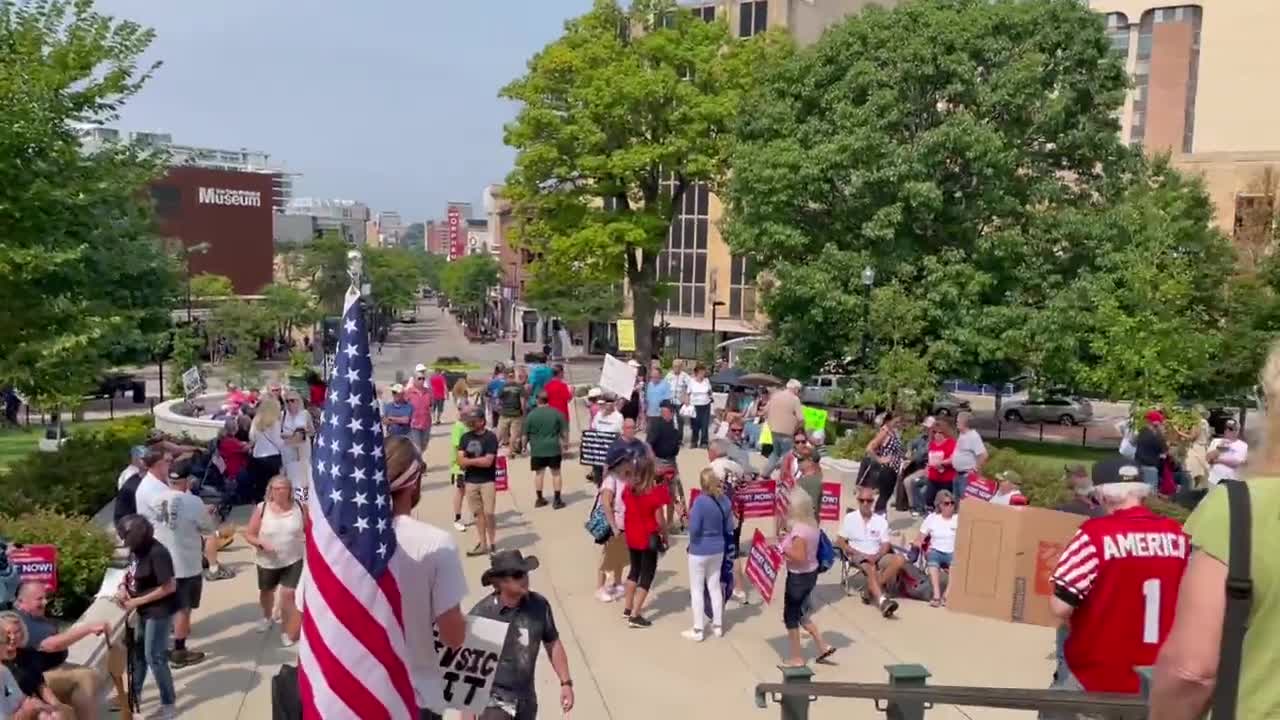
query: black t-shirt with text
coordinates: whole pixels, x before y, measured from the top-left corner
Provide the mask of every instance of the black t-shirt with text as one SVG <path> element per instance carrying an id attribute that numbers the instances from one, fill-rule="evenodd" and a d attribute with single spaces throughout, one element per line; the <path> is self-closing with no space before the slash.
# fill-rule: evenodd
<path id="1" fill-rule="evenodd" d="M 169 552 L 160 542 L 154 540 L 131 555 L 130 565 L 126 577 L 126 588 L 130 597 L 136 598 L 146 594 L 176 578 L 172 558 Z M 141 606 L 136 610 L 142 618 L 162 618 L 173 614 L 176 610 L 176 594 L 171 593 L 163 598 Z"/>
<path id="2" fill-rule="evenodd" d="M 489 455 L 497 455 L 499 445 L 496 435 L 492 432 L 486 429 L 478 432 L 470 431 L 462 435 L 459 441 L 458 448 L 468 460 Z M 488 467 L 464 467 L 464 481 L 468 483 L 486 483 L 495 481 L 496 473 L 496 462 Z"/>
<path id="3" fill-rule="evenodd" d="M 535 697 L 534 678 L 537 658 L 543 645 L 558 642 L 559 636 L 552 609 L 548 601 L 538 593 L 530 591 L 514 608 L 505 606 L 496 592 L 479 601 L 470 611 L 470 615 L 508 623 L 508 629 L 494 680 L 494 692 L 498 697 L 515 700 Z"/>

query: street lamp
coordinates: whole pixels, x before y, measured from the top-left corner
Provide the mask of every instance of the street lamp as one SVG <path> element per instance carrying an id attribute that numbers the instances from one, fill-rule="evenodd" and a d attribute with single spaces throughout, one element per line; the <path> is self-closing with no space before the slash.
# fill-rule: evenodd
<path id="1" fill-rule="evenodd" d="M 210 247 L 210 243 L 206 242 L 202 242 L 197 244 L 184 247 L 183 251 L 186 271 L 186 294 L 187 316 L 188 324 L 192 323 L 193 319 L 191 281 L 191 256 L 194 254 L 203 254 L 207 253 Z"/>
<path id="2" fill-rule="evenodd" d="M 861 281 L 866 290 L 866 301 L 864 319 L 864 324 L 862 329 L 859 365 L 865 369 L 867 361 L 868 340 L 867 327 L 869 323 L 870 315 L 870 297 L 871 289 L 874 284 L 876 273 L 874 268 L 869 265 L 865 266 L 861 274 Z"/>
<path id="3" fill-rule="evenodd" d="M 718 343 L 716 327 L 718 313 L 718 309 L 727 304 L 723 301 L 716 300 L 712 304 L 711 329 L 713 348 L 713 352 Z"/>

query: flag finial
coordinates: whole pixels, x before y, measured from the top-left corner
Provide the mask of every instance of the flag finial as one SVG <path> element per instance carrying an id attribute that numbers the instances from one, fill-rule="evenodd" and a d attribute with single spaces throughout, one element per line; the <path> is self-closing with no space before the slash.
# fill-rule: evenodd
<path id="1" fill-rule="evenodd" d="M 362 285 L 362 256 L 359 250 L 355 249 L 350 249 L 347 254 L 347 269 L 350 280 L 350 291 L 358 295 L 360 294 Z"/>

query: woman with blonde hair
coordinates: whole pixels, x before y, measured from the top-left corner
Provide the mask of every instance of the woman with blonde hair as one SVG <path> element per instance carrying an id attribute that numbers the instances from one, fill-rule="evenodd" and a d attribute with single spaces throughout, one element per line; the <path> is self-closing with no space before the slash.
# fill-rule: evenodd
<path id="1" fill-rule="evenodd" d="M 310 461 L 311 439 L 315 433 L 311 415 L 305 407 L 301 395 L 291 387 L 285 394 L 286 408 L 281 423 L 281 435 L 283 439 L 282 462 L 286 477 L 288 478 L 296 495 L 305 503 L 311 480 Z"/>
<path id="2" fill-rule="evenodd" d="M 295 612 L 294 594 L 302 574 L 305 543 L 305 510 L 295 498 L 290 480 L 278 474 L 269 483 L 264 501 L 255 508 L 245 532 L 245 540 L 256 549 L 255 563 L 257 567 L 259 601 L 263 616 L 259 622 L 258 633 L 268 632 L 278 617 L 287 628 Z M 287 646 L 293 642 L 282 632 L 282 642 Z M 279 608 L 275 605 L 279 594 Z"/>
<path id="3" fill-rule="evenodd" d="M 719 638 L 723 633 L 724 590 L 721 582 L 721 574 L 726 548 L 726 537 L 732 537 L 735 524 L 731 504 L 724 491 L 723 480 L 710 468 L 704 468 L 700 475 L 701 492 L 692 505 L 688 530 L 689 552 L 690 593 L 693 616 L 693 628 L 682 632 L 682 637 L 699 643 L 704 639 L 705 607 L 704 588 L 710 600 L 712 620 L 712 634 Z"/>
<path id="4" fill-rule="evenodd" d="M 786 534 L 780 544 L 787 570 L 784 593 L 783 620 L 788 636 L 790 657 L 785 664 L 791 667 L 804 666 L 799 630 L 803 628 L 812 638 L 819 651 L 815 661 L 820 663 L 829 659 L 837 650 L 822 639 L 820 631 L 810 618 L 810 597 L 816 586 L 819 572 L 817 556 L 820 532 L 817 525 L 813 499 L 804 489 L 797 487 L 790 492 Z"/>
<path id="5" fill-rule="evenodd" d="M 18 650 L 28 643 L 27 629 L 20 615 L 14 612 L 0 612 L 0 692 L 0 714 L 13 720 L 66 720 L 76 717 L 72 709 L 59 703 L 55 695 L 45 682 L 44 673 L 36 653 L 26 653 L 20 660 Z"/>
<path id="6" fill-rule="evenodd" d="M 666 550 L 668 541 L 664 512 L 672 501 L 666 485 L 657 483 L 655 462 L 643 441 L 634 440 L 624 446 L 617 446 L 609 451 L 612 458 L 616 452 L 626 454 L 626 462 L 631 463 L 631 478 L 622 491 L 622 501 L 624 508 L 624 533 L 629 553 L 630 569 L 625 587 L 625 606 L 623 614 L 631 627 L 644 628 L 650 627 L 652 623 L 642 615 L 642 609 L 654 579 L 660 554 Z"/>
<path id="7" fill-rule="evenodd" d="M 259 403 L 250 427 L 249 440 L 251 447 L 251 455 L 247 469 L 249 482 L 242 497 L 255 498 L 263 496 L 270 479 L 281 472 L 284 443 L 281 431 L 281 405 L 269 398 Z"/>

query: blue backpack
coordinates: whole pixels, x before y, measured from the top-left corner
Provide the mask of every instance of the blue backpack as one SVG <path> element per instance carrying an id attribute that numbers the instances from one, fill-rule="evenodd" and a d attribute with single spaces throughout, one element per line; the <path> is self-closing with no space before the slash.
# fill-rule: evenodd
<path id="1" fill-rule="evenodd" d="M 824 531 L 819 530 L 819 535 L 817 547 L 817 551 L 818 573 L 825 573 L 834 565 L 836 557 L 835 549 L 832 543 Z"/>

